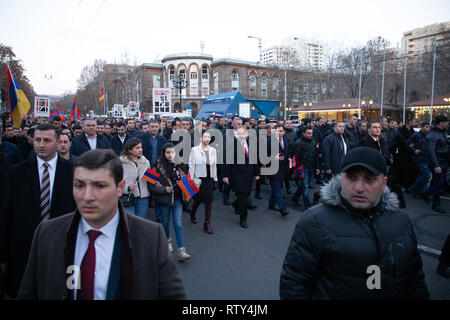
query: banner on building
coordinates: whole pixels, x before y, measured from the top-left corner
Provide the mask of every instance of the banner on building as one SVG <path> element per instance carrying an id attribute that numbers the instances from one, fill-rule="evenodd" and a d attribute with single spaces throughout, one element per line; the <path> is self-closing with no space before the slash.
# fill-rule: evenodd
<path id="1" fill-rule="evenodd" d="M 138 105 L 138 103 L 134 101 L 130 101 L 128 104 L 127 109 L 127 116 L 134 116 L 138 115 L 139 110 Z"/>
<path id="2" fill-rule="evenodd" d="M 250 118 L 250 103 L 239 103 L 239 113 L 238 111 L 239 117 L 246 118 Z"/>
<path id="3" fill-rule="evenodd" d="M 34 115 L 40 117 L 50 117 L 50 99 L 45 97 L 35 97 L 34 111 Z"/>
<path id="4" fill-rule="evenodd" d="M 112 112 L 113 110 L 113 117 L 123 117 L 123 109 L 124 105 L 118 104 L 114 104 L 113 108 Z"/>
<path id="5" fill-rule="evenodd" d="M 166 88 L 153 88 L 153 113 L 155 114 L 168 113 L 172 113 L 171 100 L 171 93 L 170 89 Z"/>

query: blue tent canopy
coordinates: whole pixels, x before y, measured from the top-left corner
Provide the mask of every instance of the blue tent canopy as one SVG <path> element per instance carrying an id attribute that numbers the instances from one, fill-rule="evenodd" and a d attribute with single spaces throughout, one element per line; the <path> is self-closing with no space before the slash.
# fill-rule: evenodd
<path id="1" fill-rule="evenodd" d="M 280 101 L 276 100 L 256 100 L 252 99 L 254 100 L 250 100 L 260 112 L 258 113 L 261 113 L 267 117 L 272 116 L 277 116 L 278 111 L 278 107 L 280 103 Z"/>
<path id="2" fill-rule="evenodd" d="M 196 119 L 205 119 L 211 116 L 218 115 L 225 117 L 231 117 L 238 113 L 239 103 L 248 102 L 242 95 L 239 91 L 225 93 L 209 96 L 203 103 L 202 107 L 197 114 Z"/>

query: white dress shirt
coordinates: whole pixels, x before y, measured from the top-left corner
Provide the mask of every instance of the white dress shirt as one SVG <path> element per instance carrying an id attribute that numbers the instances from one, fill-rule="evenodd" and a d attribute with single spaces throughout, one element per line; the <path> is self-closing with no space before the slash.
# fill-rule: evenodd
<path id="1" fill-rule="evenodd" d="M 42 184 L 42 179 L 45 167 L 44 168 L 44 163 L 48 163 L 49 164 L 48 168 L 50 183 L 50 203 L 51 203 L 53 187 L 54 185 L 54 181 L 56 170 L 58 156 L 57 153 L 56 153 L 54 158 L 48 161 L 45 161 L 38 156 L 37 157 L 37 161 L 39 176 L 40 188 L 42 187 L 41 182 Z"/>
<path id="2" fill-rule="evenodd" d="M 90 138 L 87 134 L 86 137 L 90 146 L 91 150 L 92 150 L 96 149 L 97 141 L 97 136 L 96 134 L 94 138 Z"/>
<path id="3" fill-rule="evenodd" d="M 122 143 L 123 144 L 126 138 L 126 136 L 122 137 L 119 135 L 118 136 L 119 138 Z"/>
<path id="4" fill-rule="evenodd" d="M 95 266 L 94 293 L 94 300 L 105 300 L 107 292 L 111 264 L 115 241 L 116 233 L 119 222 L 119 210 L 117 209 L 116 215 L 110 222 L 100 229 L 94 229 L 88 224 L 84 218 L 81 218 L 78 228 L 74 260 L 74 265 L 81 268 L 81 264 L 89 244 L 89 239 L 87 232 L 91 230 L 96 230 L 103 233 L 95 240 L 96 261 Z M 75 283 L 78 283 L 78 275 L 76 272 L 74 276 Z M 76 290 L 75 288 L 74 298 L 76 301 Z"/>
<path id="5" fill-rule="evenodd" d="M 343 145 L 344 151 L 344 156 L 347 152 L 347 148 L 348 150 L 346 143 L 345 144 L 345 140 L 342 134 L 341 137 Z"/>

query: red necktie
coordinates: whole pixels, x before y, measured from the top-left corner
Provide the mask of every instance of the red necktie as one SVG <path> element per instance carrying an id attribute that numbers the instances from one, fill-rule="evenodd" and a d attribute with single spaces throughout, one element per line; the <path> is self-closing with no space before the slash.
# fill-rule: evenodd
<path id="1" fill-rule="evenodd" d="M 99 232 L 101 231 L 91 230 L 88 233 L 89 241 L 89 245 L 87 250 L 82 261 L 80 272 L 81 282 L 80 280 L 81 289 L 77 290 L 77 300 L 94 300 L 94 289 L 95 271 L 96 259 L 95 244 L 94 244 L 97 237 L 103 233 Z"/>
<path id="2" fill-rule="evenodd" d="M 246 142 L 242 141 L 242 146 L 246 155 L 247 159 L 248 157 L 248 152 L 246 148 L 245 143 Z"/>

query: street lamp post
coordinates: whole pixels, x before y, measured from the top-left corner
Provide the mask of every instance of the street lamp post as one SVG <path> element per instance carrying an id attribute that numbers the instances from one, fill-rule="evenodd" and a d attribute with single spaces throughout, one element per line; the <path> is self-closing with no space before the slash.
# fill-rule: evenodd
<path id="1" fill-rule="evenodd" d="M 182 74 L 179 74 L 177 80 L 174 80 L 174 87 L 178 89 L 179 90 L 180 106 L 182 112 L 182 89 L 186 88 L 187 86 L 187 82 Z"/>

